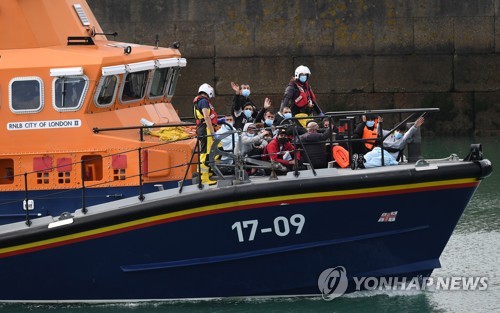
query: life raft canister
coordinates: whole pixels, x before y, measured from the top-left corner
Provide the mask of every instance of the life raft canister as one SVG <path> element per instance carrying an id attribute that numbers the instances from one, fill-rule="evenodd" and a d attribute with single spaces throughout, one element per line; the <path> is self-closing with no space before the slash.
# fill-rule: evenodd
<path id="1" fill-rule="evenodd" d="M 332 150 L 333 156 L 336 162 L 341 168 L 345 168 L 349 166 L 350 164 L 349 153 L 346 149 L 341 146 L 336 145 L 338 146 L 334 146 Z"/>

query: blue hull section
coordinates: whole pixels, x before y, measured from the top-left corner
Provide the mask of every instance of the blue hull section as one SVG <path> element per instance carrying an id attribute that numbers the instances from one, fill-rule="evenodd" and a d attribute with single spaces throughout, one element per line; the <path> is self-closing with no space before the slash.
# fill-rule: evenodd
<path id="1" fill-rule="evenodd" d="M 169 220 L 158 224 L 93 238 L 31 252 L 0 258 L 2 281 L 0 300 L 17 301 L 99 301 L 165 299 L 306 294 L 319 294 L 318 277 L 323 270 L 337 266 L 345 266 L 349 278 L 363 276 L 402 276 L 429 275 L 439 264 L 438 259 L 476 186 L 460 188 L 422 191 L 411 193 L 366 196 L 320 202 L 316 201 L 281 203 L 265 207 L 249 205 L 243 209 Z M 394 221 L 379 222 L 384 213 L 398 211 Z"/>
<path id="2" fill-rule="evenodd" d="M 28 195 L 29 199 L 34 201 L 34 210 L 29 210 L 30 219 L 46 216 L 58 216 L 64 212 L 73 212 L 78 209 L 82 208 L 82 193 L 81 189 L 72 189 L 70 190 L 60 190 L 30 191 Z M 16 191 L 14 192 L 4 192 L 0 193 L 0 225 L 23 221 L 26 219 L 26 212 L 24 208 L 25 191 Z M 128 187 L 87 188 L 85 191 L 85 205 L 90 206 L 105 203 L 124 198 L 139 196 L 139 186 Z M 155 192 L 159 189 L 152 184 L 146 184 L 143 187 L 143 193 Z M 165 189 L 177 187 L 177 181 L 162 183 Z"/>

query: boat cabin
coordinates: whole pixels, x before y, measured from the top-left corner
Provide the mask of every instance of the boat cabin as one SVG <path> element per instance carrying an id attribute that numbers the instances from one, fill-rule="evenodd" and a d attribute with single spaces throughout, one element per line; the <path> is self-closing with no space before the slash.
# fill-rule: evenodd
<path id="1" fill-rule="evenodd" d="M 176 125 L 182 123 L 171 102 L 181 69 L 187 64 L 176 47 L 170 48 L 132 44 L 108 40 L 88 6 L 84 0 L 38 0 L 35 5 L 31 1 L 1 0 L 0 5 L 0 66 L 0 134 L 2 141 L 0 148 L 0 192 L 13 192 L 8 197 L 18 199 L 26 191 L 50 191 L 85 187 L 97 189 L 134 186 L 179 180 L 183 178 L 185 170 L 176 166 L 188 163 L 195 141 L 187 140 L 166 144 L 154 136 L 144 135 L 141 120 L 160 125 Z"/>

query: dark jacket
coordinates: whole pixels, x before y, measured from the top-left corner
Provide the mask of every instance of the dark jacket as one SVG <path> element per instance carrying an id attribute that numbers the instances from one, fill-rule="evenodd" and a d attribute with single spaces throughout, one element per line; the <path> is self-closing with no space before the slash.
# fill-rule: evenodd
<path id="1" fill-rule="evenodd" d="M 252 100 L 241 95 L 235 95 L 233 99 L 231 115 L 232 114 L 234 118 L 234 129 L 242 129 L 246 123 L 255 122 L 255 118 L 257 115 L 257 109 L 255 105 Z M 253 107 L 253 112 L 252 117 L 248 119 L 243 112 L 243 108 L 247 103 L 251 103 Z"/>
<path id="2" fill-rule="evenodd" d="M 295 79 L 291 80 L 286 88 L 281 104 L 280 109 L 280 113 L 286 105 L 287 106 L 290 107 L 293 116 L 299 113 L 305 113 L 309 115 L 313 112 L 317 115 L 320 115 L 322 112 L 318 105 L 316 101 L 313 101 L 314 106 L 311 108 L 307 106 L 300 108 L 295 105 L 295 99 L 299 98 L 300 92 L 296 84 Z M 302 83 L 298 82 L 297 83 L 302 85 Z M 304 84 L 308 84 L 307 82 Z"/>
<path id="3" fill-rule="evenodd" d="M 299 136 L 309 159 L 308 161 L 305 152 L 302 157 L 302 161 L 307 163 L 311 163 L 314 168 L 326 168 L 328 164 L 328 157 L 326 149 L 326 141 L 330 138 L 331 134 L 330 128 L 326 130 L 326 131 L 322 133 L 318 132 L 308 132 Z"/>

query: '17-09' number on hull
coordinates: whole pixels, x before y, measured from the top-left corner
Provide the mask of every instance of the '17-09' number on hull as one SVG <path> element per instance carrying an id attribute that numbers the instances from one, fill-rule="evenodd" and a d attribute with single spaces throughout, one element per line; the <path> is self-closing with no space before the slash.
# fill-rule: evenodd
<path id="1" fill-rule="evenodd" d="M 260 232 L 261 234 L 274 232 L 278 236 L 283 237 L 289 235 L 291 231 L 295 231 L 295 234 L 300 234 L 302 230 L 305 223 L 305 217 L 301 214 L 294 214 L 289 219 L 283 216 L 279 216 L 274 219 L 273 227 L 265 228 L 259 228 L 258 220 L 253 220 L 241 221 L 235 222 L 232 226 L 232 230 L 236 230 L 239 242 L 244 242 L 245 238 L 243 229 L 247 229 L 250 228 L 250 231 L 245 241 L 253 241 L 255 238 L 257 233 Z M 291 230 L 290 225 L 295 228 Z"/>

